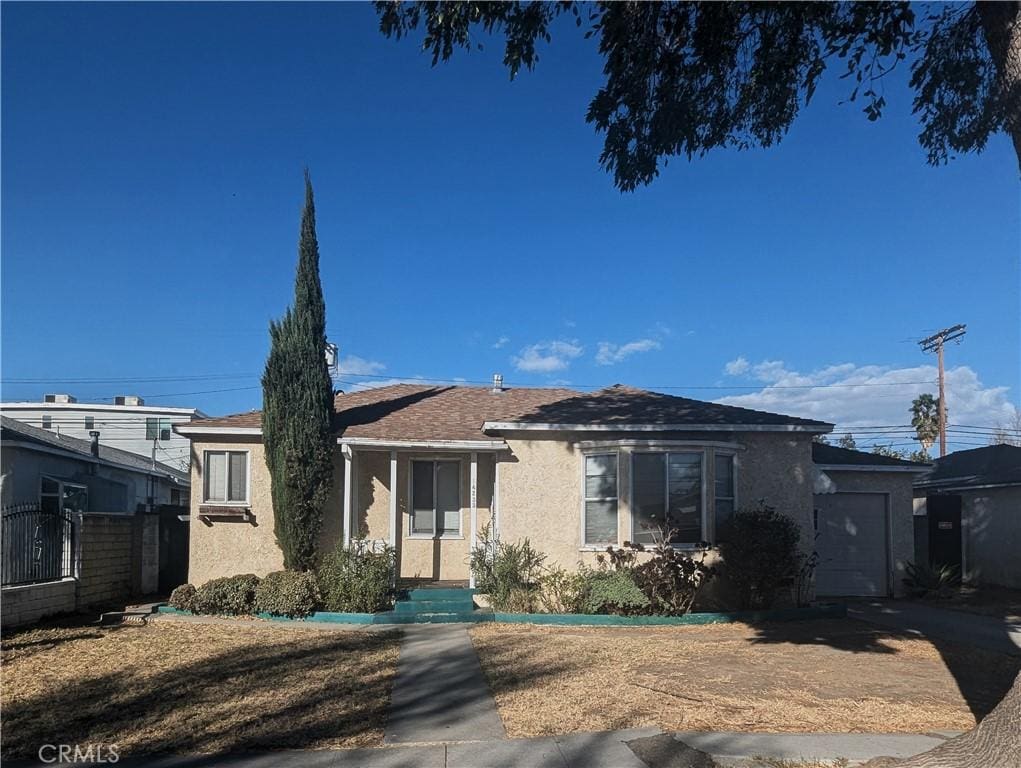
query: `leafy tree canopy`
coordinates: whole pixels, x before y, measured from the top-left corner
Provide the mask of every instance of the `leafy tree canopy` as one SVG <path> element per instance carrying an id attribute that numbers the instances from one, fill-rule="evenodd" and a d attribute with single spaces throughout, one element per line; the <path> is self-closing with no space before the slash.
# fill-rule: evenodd
<path id="1" fill-rule="evenodd" d="M 936 4 L 925 12 L 909 2 L 789 3 L 759 2 L 409 2 L 376 0 L 382 33 L 399 39 L 423 28 L 423 46 L 435 64 L 450 59 L 456 50 L 481 46 L 472 35 L 477 30 L 505 38 L 504 62 L 513 77 L 539 62 L 538 44 L 552 42 L 551 26 L 558 17 L 571 16 L 587 38 L 597 38 L 606 80 L 590 102 L 586 118 L 605 137 L 600 162 L 623 192 L 651 182 L 672 156 L 692 158 L 722 147 L 768 147 L 780 141 L 813 95 L 824 70 L 835 66 L 848 84 L 848 101 L 859 102 L 869 121 L 879 119 L 886 105 L 880 80 L 910 57 L 913 110 L 922 125 L 919 140 L 932 165 L 943 164 L 956 153 L 981 152 L 991 135 L 1002 130 L 1011 136 L 1021 164 L 1021 2 Z"/>

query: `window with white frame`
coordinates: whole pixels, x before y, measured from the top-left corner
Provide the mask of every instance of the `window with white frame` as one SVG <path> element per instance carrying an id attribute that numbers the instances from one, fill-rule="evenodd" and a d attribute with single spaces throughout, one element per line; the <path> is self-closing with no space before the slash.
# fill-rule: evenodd
<path id="1" fill-rule="evenodd" d="M 616 544 L 618 539 L 617 525 L 618 503 L 618 457 L 616 453 L 607 454 L 590 454 L 585 456 L 584 499 L 584 542 L 585 546 Z"/>
<path id="2" fill-rule="evenodd" d="M 666 452 L 652 453 L 636 452 L 632 454 L 632 540 L 646 544 L 655 543 L 665 534 L 670 534 L 669 541 L 675 544 L 696 544 L 705 540 L 702 522 L 702 499 L 703 453 L 699 452 Z"/>
<path id="3" fill-rule="evenodd" d="M 734 512 L 735 504 L 735 469 L 734 456 L 729 454 L 715 453 L 714 482 L 714 506 L 715 540 L 719 541 L 726 536 L 729 524 Z"/>
<path id="4" fill-rule="evenodd" d="M 214 504 L 248 504 L 248 469 L 249 453 L 245 451 L 205 451 L 203 464 L 204 470 L 204 502 Z"/>
<path id="5" fill-rule="evenodd" d="M 412 460 L 412 474 L 410 535 L 415 536 L 461 536 L 460 469 L 460 462 L 456 460 Z"/>
<path id="6" fill-rule="evenodd" d="M 67 482 L 47 476 L 41 476 L 40 483 L 40 507 L 44 512 L 63 513 L 83 513 L 87 511 L 88 505 L 88 491 L 85 485 Z"/>

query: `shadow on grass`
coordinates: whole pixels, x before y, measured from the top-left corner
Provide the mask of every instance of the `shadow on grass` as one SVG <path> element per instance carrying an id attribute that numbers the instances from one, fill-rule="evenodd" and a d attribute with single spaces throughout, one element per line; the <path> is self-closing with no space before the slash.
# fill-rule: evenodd
<path id="1" fill-rule="evenodd" d="M 751 642 L 756 644 L 785 643 L 800 645 L 819 645 L 854 653 L 897 654 L 897 649 L 888 643 L 892 640 L 912 640 L 925 639 L 935 647 L 947 669 L 953 677 L 960 693 L 977 721 L 981 720 L 1003 699 L 1021 668 L 1021 658 L 975 647 L 962 642 L 953 642 L 939 636 L 871 624 L 864 621 L 849 619 L 832 622 L 780 622 L 751 624 L 757 634 Z"/>
<path id="2" fill-rule="evenodd" d="M 83 669 L 79 678 L 65 687 L 27 685 L 30 695 L 5 692 L 3 758 L 33 758 L 41 744 L 121 744 L 121 754 L 237 752 L 338 745 L 378 743 L 386 715 L 395 666 L 391 656 L 400 636 L 398 632 L 310 633 L 295 631 L 294 640 L 238 644 L 237 648 L 173 665 L 165 674 L 153 675 L 137 665 L 123 673 Z M 173 639 L 153 634 L 152 654 L 171 654 L 183 644 L 201 642 L 203 635 L 183 633 Z M 139 632 L 167 633 L 171 628 L 121 627 L 116 636 L 137 641 Z M 84 656 L 78 660 L 70 647 L 61 663 L 72 664 L 90 660 Z M 92 639 L 91 633 L 70 631 L 73 639 Z M 7 683 L 18 670 L 7 668 Z"/>

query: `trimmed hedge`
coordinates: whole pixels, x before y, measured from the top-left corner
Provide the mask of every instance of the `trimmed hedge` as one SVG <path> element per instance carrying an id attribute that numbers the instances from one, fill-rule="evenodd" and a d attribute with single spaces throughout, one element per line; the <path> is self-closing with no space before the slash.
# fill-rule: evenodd
<path id="1" fill-rule="evenodd" d="M 168 602 L 170 606 L 179 610 L 190 611 L 194 612 L 197 592 L 196 588 L 191 584 L 184 584 L 175 588 L 170 595 Z"/>
<path id="2" fill-rule="evenodd" d="M 240 615 L 253 613 L 256 591 L 260 580 L 253 574 L 238 575 L 214 579 L 198 588 L 192 610 L 196 613 L 205 614 Z"/>
<path id="3" fill-rule="evenodd" d="M 266 575 L 256 588 L 254 606 L 256 612 L 292 618 L 306 617 L 312 614 L 320 603 L 318 586 L 314 574 L 309 572 L 277 571 Z"/>

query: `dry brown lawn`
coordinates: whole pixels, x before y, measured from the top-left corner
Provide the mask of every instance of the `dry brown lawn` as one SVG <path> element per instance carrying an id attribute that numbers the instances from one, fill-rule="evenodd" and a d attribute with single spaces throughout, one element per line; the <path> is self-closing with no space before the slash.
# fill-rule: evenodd
<path id="1" fill-rule="evenodd" d="M 589 628 L 486 624 L 473 628 L 472 637 L 509 735 L 521 737 L 650 726 L 667 730 L 870 732 L 920 732 L 969 728 L 998 702 L 1015 678 L 1021 659 L 921 639 L 901 637 L 859 622 L 844 620 L 750 626 L 739 624 L 679 627 Z"/>
<path id="2" fill-rule="evenodd" d="M 50 626 L 3 637 L 1 694 L 4 758 L 35 756 L 41 744 L 117 744 L 122 755 L 161 752 L 199 753 L 256 749 L 356 747 L 380 745 L 398 654 L 398 634 L 391 632 L 316 631 L 276 627 L 267 623 L 207 625 L 158 620 L 147 626 Z"/>

